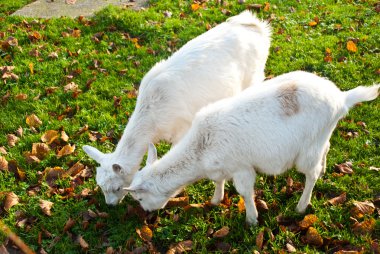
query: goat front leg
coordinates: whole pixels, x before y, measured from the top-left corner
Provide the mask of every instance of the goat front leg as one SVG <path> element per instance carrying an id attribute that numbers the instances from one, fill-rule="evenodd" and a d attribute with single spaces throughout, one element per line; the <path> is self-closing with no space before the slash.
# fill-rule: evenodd
<path id="1" fill-rule="evenodd" d="M 223 200 L 224 196 L 224 187 L 225 181 L 224 179 L 220 181 L 215 181 L 215 189 L 213 197 L 211 200 L 211 204 L 214 205 L 219 205 L 222 200 Z"/>
<path id="2" fill-rule="evenodd" d="M 256 225 L 258 221 L 257 219 L 258 217 L 258 213 L 255 205 L 254 198 L 254 185 L 256 177 L 256 172 L 255 172 L 250 169 L 249 170 L 236 172 L 233 176 L 233 181 L 236 189 L 240 195 L 244 198 L 246 210 L 246 223 L 249 225 Z"/>

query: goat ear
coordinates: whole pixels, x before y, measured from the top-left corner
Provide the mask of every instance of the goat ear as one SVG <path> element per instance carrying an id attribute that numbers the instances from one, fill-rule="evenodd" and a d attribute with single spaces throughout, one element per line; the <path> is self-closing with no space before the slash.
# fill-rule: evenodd
<path id="1" fill-rule="evenodd" d="M 101 163 L 101 161 L 104 157 L 104 153 L 101 152 L 97 149 L 91 146 L 86 145 L 81 148 L 87 153 L 87 155 L 99 163 Z"/>
<path id="2" fill-rule="evenodd" d="M 122 167 L 118 164 L 113 164 L 112 167 L 114 172 L 117 173 L 122 173 Z"/>
<path id="3" fill-rule="evenodd" d="M 153 143 L 149 143 L 148 150 L 147 162 L 145 163 L 148 165 L 152 164 L 153 162 L 157 160 L 157 151 Z"/>

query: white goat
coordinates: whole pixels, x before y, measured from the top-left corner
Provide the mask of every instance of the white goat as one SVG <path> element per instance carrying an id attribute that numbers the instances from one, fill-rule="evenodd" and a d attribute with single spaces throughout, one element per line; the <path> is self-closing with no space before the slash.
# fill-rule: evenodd
<path id="1" fill-rule="evenodd" d="M 190 41 L 168 59 L 157 64 L 146 74 L 141 83 L 135 109 L 114 152 L 105 154 L 90 146 L 83 146 L 83 150 L 101 166 L 97 168 L 96 180 L 105 195 L 106 203 L 114 205 L 121 201 L 126 193 L 122 188 L 129 185 L 135 172 L 140 168 L 140 164 L 150 142 L 154 143 L 160 140 L 177 143 L 190 127 L 196 112 L 204 106 L 217 100 L 235 95 L 251 84 L 261 83 L 264 78 L 264 68 L 269 53 L 271 29 L 267 23 L 259 20 L 250 11 L 245 11 Z"/>
<path id="2" fill-rule="evenodd" d="M 312 190 L 317 179 L 325 170 L 330 137 L 339 119 L 343 117 L 354 104 L 363 101 L 373 100 L 378 96 L 380 85 L 368 87 L 358 87 L 343 93 L 330 81 L 309 73 L 298 71 L 282 75 L 276 78 L 266 81 L 262 85 L 250 87 L 234 97 L 221 100 L 204 108 L 197 114 L 189 131 L 178 144 L 171 149 L 163 158 L 154 162 L 157 156 L 153 145 L 149 146 L 148 157 L 148 165 L 140 171 L 136 173 L 130 187 L 126 188 L 145 210 L 155 210 L 165 206 L 169 198 L 174 196 L 185 186 L 202 178 L 208 178 L 217 183 L 212 203 L 217 204 L 223 199 L 224 180 L 232 178 L 236 189 L 245 200 L 247 224 L 256 224 L 258 215 L 253 198 L 256 174 L 261 173 L 278 176 L 294 166 L 306 176 L 305 187 L 296 209 L 299 212 L 304 212 L 311 199 Z"/>

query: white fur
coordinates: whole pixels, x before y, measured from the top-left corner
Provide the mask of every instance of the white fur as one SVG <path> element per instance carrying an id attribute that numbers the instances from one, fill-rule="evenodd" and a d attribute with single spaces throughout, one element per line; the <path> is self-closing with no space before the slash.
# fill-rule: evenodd
<path id="1" fill-rule="evenodd" d="M 245 11 L 190 41 L 169 58 L 156 64 L 145 76 L 142 80 L 135 110 L 129 121 L 121 139 L 113 153 L 105 154 L 90 146 L 84 146 L 83 150 L 101 165 L 97 168 L 96 181 L 104 192 L 107 204 L 117 204 L 127 193 L 119 188 L 128 186 L 134 174 L 138 169 L 150 142 L 154 143 L 162 139 L 176 144 L 188 130 L 197 111 L 204 106 L 217 100 L 235 95 L 251 84 L 260 83 L 264 78 L 264 68 L 269 53 L 270 39 L 270 29 L 267 23 L 259 20 L 250 11 Z M 113 170 L 114 165 L 118 165 L 117 169 Z"/>
<path id="2" fill-rule="evenodd" d="M 145 210 L 154 210 L 164 207 L 169 198 L 175 195 L 185 186 L 202 178 L 208 178 L 217 183 L 212 203 L 217 204 L 223 199 L 223 182 L 232 178 L 237 191 L 244 197 L 248 224 L 256 224 L 258 215 L 253 198 L 256 174 L 261 173 L 278 176 L 294 166 L 306 176 L 305 188 L 296 209 L 299 212 L 304 212 L 311 199 L 312 190 L 317 179 L 325 170 L 330 137 L 339 119 L 343 117 L 355 103 L 374 99 L 378 96 L 380 85 L 369 87 L 359 87 L 343 93 L 330 81 L 309 73 L 299 71 L 285 74 L 265 82 L 260 86 L 253 86 L 243 91 L 237 96 L 219 101 L 202 109 L 195 118 L 192 127 L 182 140 L 161 159 L 145 167 L 135 175 L 130 187 L 126 188 Z"/>

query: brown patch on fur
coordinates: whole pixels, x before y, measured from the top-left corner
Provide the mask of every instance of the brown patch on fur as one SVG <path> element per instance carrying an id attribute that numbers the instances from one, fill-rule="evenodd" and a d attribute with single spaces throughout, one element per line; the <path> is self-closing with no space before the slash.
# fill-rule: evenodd
<path id="1" fill-rule="evenodd" d="M 299 106 L 297 94 L 297 88 L 296 84 L 292 83 L 288 83 L 290 84 L 285 84 L 280 87 L 277 92 L 278 92 L 278 96 L 277 97 L 286 116 L 291 116 L 297 114 L 299 111 Z"/>

